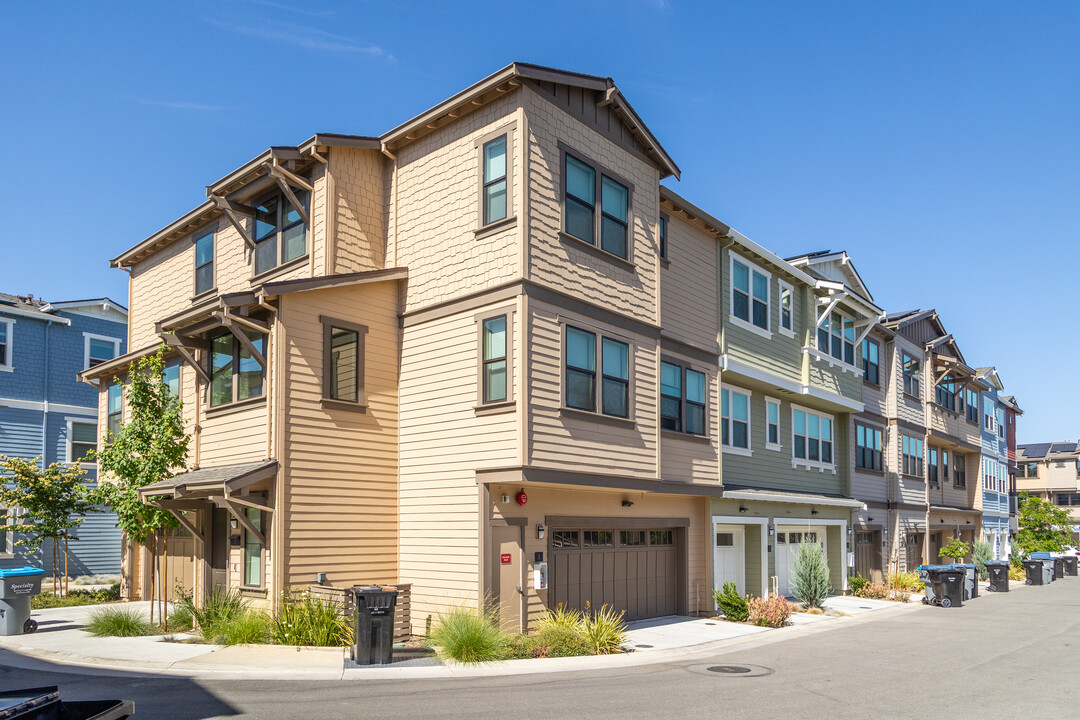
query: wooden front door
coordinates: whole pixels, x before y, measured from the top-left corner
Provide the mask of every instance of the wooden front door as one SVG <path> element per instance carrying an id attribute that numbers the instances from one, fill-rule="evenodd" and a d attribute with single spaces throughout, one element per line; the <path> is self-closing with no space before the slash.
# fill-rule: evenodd
<path id="1" fill-rule="evenodd" d="M 190 595 L 194 592 L 195 550 L 195 539 L 185 528 L 182 527 L 168 531 L 167 561 L 165 565 L 164 580 L 162 586 L 168 599 L 175 600 L 182 594 Z"/>
<path id="2" fill-rule="evenodd" d="M 856 531 L 855 536 L 855 569 L 858 574 L 876 583 L 884 582 L 884 576 L 882 570 L 882 561 L 880 531 Z"/>
<path id="3" fill-rule="evenodd" d="M 905 538 L 905 567 L 906 571 L 911 572 L 923 564 L 924 533 L 908 533 Z"/>

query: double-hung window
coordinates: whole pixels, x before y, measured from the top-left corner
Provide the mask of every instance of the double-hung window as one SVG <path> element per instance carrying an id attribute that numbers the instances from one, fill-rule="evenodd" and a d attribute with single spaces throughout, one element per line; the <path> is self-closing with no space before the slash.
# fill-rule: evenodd
<path id="1" fill-rule="evenodd" d="M 864 470 L 879 471 L 883 470 L 882 461 L 882 429 L 856 422 L 855 426 L 856 434 L 856 467 Z"/>
<path id="2" fill-rule="evenodd" d="M 661 405 L 660 420 L 662 429 L 699 435 L 704 435 L 706 431 L 706 377 L 704 373 L 687 368 L 675 363 L 661 361 L 661 374 L 660 399 Z"/>
<path id="3" fill-rule="evenodd" d="M 935 401 L 939 406 L 952 411 L 956 411 L 956 386 L 955 382 L 950 375 L 945 375 L 942 380 L 935 387 Z"/>
<path id="4" fill-rule="evenodd" d="M 1006 431 L 1005 424 L 1005 412 L 1003 408 L 997 408 L 996 413 L 997 429 L 998 437 L 1004 439 Z"/>
<path id="5" fill-rule="evenodd" d="M 747 262 L 737 259 L 733 254 L 731 262 L 731 315 L 736 319 L 766 331 L 770 328 L 769 318 L 770 314 L 770 275 Z"/>
<path id="6" fill-rule="evenodd" d="M 920 369 L 921 363 L 920 359 L 913 357 L 904 352 L 902 356 L 903 362 L 903 388 L 905 393 L 916 397 L 920 397 Z"/>
<path id="7" fill-rule="evenodd" d="M 923 439 L 902 434 L 902 472 L 906 475 L 923 478 Z"/>
<path id="8" fill-rule="evenodd" d="M 750 451 L 750 392 L 726 386 L 721 388 L 721 444 L 725 447 L 738 450 Z"/>
<path id="9" fill-rule="evenodd" d="M 864 374 L 864 379 L 868 382 L 877 385 L 879 384 L 879 358 L 880 348 L 877 342 L 867 338 L 862 341 L 861 351 L 862 355 L 862 367 Z"/>
<path id="10" fill-rule="evenodd" d="M 108 386 L 107 393 L 107 429 L 108 433 L 115 435 L 120 432 L 122 417 L 122 385 L 115 383 Z"/>
<path id="11" fill-rule="evenodd" d="M 348 410 L 350 405 L 360 408 L 365 404 L 364 389 L 364 339 L 367 331 L 366 327 L 354 323 L 325 316 L 319 316 L 323 327 L 323 406 Z"/>
<path id="12" fill-rule="evenodd" d="M 779 420 L 781 405 L 780 401 L 775 399 L 766 397 L 765 401 L 766 409 L 766 432 L 765 439 L 767 448 L 773 450 L 781 450 L 780 435 L 780 425 Z"/>
<path id="13" fill-rule="evenodd" d="M 996 481 L 994 464 L 992 460 L 985 458 L 983 460 L 983 487 L 988 490 L 994 490 Z"/>
<path id="14" fill-rule="evenodd" d="M 566 393 L 565 402 L 567 407 L 596 413 L 598 405 L 602 414 L 625 418 L 629 417 L 629 344 L 603 335 L 598 346 L 596 333 L 567 325 L 565 331 L 565 379 Z M 598 401 L 597 365 L 601 368 L 600 392 Z M 599 364 L 596 357 L 598 348 L 600 352 Z"/>
<path id="15" fill-rule="evenodd" d="M 483 160 L 482 199 L 483 224 L 484 226 L 506 219 L 508 215 L 508 135 L 504 134 L 483 144 L 482 149 Z"/>
<path id="16" fill-rule="evenodd" d="M 564 164 L 564 232 L 594 246 L 599 234 L 599 248 L 622 259 L 628 259 L 628 239 L 630 190 L 627 186 L 602 173 L 598 173 L 595 168 L 571 155 L 566 153 Z M 600 201 L 599 214 L 596 205 L 598 196 Z"/>
<path id="17" fill-rule="evenodd" d="M 508 338 L 508 314 L 483 319 L 481 326 L 481 385 L 482 389 L 481 400 L 483 404 L 505 402 L 509 399 L 508 390 L 509 349 Z"/>
<path id="18" fill-rule="evenodd" d="M 794 298 L 792 286 L 783 281 L 778 281 L 779 295 L 780 327 L 781 332 L 789 336 L 794 336 L 793 314 L 794 310 L 793 306 Z"/>
<path id="19" fill-rule="evenodd" d="M 14 510 L 4 507 L 0 507 L 0 557 L 9 556 L 13 555 L 13 540 L 9 537 L 10 533 L 9 528 L 12 523 Z"/>
<path id="20" fill-rule="evenodd" d="M 14 321 L 9 319 L 0 318 L 0 369 L 10 370 L 13 365 L 13 329 Z"/>
<path id="21" fill-rule="evenodd" d="M 992 433 L 996 432 L 994 406 L 993 402 L 988 396 L 983 399 L 984 408 L 983 411 L 984 419 L 983 426 L 986 431 Z"/>
<path id="22" fill-rule="evenodd" d="M 84 460 L 90 452 L 96 450 L 97 442 L 97 427 L 96 423 L 73 421 L 69 423 L 68 452 L 67 462 L 71 463 Z"/>
<path id="23" fill-rule="evenodd" d="M 931 446 L 928 450 L 928 467 L 927 478 L 930 485 L 935 487 L 939 485 L 938 462 L 938 449 Z"/>
<path id="24" fill-rule="evenodd" d="M 969 388 L 964 390 L 966 419 L 970 422 L 974 423 L 978 423 L 979 409 L 979 396 L 977 391 Z"/>
<path id="25" fill-rule="evenodd" d="M 309 193 L 303 190 L 292 188 L 292 193 L 303 208 L 298 208 L 289 197 L 282 193 L 273 194 L 255 206 L 254 238 L 255 244 L 255 275 L 259 275 L 303 256 L 306 251 L 306 238 L 307 226 L 303 218 L 309 204 Z"/>
<path id="26" fill-rule="evenodd" d="M 210 408 L 262 396 L 264 372 L 258 361 L 242 343 L 229 331 L 211 337 L 210 343 L 209 361 L 211 381 L 210 392 Z M 244 330 L 246 336 L 264 358 L 266 354 L 266 336 L 255 332 Z"/>
<path id="27" fill-rule="evenodd" d="M 831 313 L 830 324 L 831 343 L 830 354 L 835 359 L 840 360 L 850 365 L 854 365 L 854 344 L 855 336 L 853 320 L 835 311 Z"/>
<path id="28" fill-rule="evenodd" d="M 798 408 L 792 408 L 793 436 L 793 458 L 812 463 L 833 464 L 833 454 L 832 417 L 804 409 Z"/>
<path id="29" fill-rule="evenodd" d="M 164 362 L 162 382 L 166 388 L 171 398 L 176 399 L 180 397 L 180 361 L 177 357 Z"/>
<path id="30" fill-rule="evenodd" d="M 954 457 L 954 464 L 952 478 L 954 487 L 961 488 L 966 487 L 966 460 L 964 455 L 956 454 Z"/>
<path id="31" fill-rule="evenodd" d="M 214 272 L 214 232 L 211 230 L 201 235 L 194 241 L 195 253 L 195 283 L 194 294 L 198 296 L 213 289 L 215 285 Z"/>

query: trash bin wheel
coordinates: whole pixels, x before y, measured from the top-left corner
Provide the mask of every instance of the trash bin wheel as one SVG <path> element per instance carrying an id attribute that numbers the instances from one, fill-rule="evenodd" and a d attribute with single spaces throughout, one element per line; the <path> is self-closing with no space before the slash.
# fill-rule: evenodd
<path id="1" fill-rule="evenodd" d="M 941 599 L 941 606 L 944 608 L 950 608 L 952 605 L 952 599 L 946 596 Z"/>
<path id="2" fill-rule="evenodd" d="M 1025 580 L 1025 584 L 1028 585 L 1032 585 L 1033 583 L 1031 579 L 1030 578 Z"/>
<path id="3" fill-rule="evenodd" d="M 987 591 L 990 592 L 994 592 L 996 591 L 996 587 L 994 585 L 990 585 L 987 587 Z"/>
<path id="4" fill-rule="evenodd" d="M 38 623 L 32 619 L 28 619 L 24 624 L 23 630 L 24 634 L 30 634 L 35 632 L 38 627 Z"/>
<path id="5" fill-rule="evenodd" d="M 922 602 L 924 605 L 928 605 L 930 604 L 928 599 L 925 597 L 922 598 Z"/>

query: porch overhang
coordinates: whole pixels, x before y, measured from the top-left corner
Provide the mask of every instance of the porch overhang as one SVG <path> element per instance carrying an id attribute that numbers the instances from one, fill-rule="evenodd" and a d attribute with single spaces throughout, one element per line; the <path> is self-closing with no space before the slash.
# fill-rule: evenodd
<path id="1" fill-rule="evenodd" d="M 240 492 L 261 481 L 274 477 L 279 466 L 276 460 L 203 468 L 178 475 L 168 479 L 142 487 L 138 491 L 139 500 L 147 502 L 152 498 L 167 500 L 211 500 L 215 497 L 229 498 L 234 493 Z"/>
<path id="2" fill-rule="evenodd" d="M 724 490 L 723 498 L 741 500 L 827 506 L 848 508 L 854 510 L 867 510 L 865 502 L 856 499 L 822 494 L 799 493 L 771 490 L 763 490 L 744 488 Z"/>

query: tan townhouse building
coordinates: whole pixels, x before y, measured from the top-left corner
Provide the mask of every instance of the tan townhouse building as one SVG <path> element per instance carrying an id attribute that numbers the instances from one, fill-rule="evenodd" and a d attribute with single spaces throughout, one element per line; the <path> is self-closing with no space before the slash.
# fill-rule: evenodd
<path id="1" fill-rule="evenodd" d="M 1017 446 L 1016 461 L 1016 490 L 1048 500 L 1069 513 L 1072 518 L 1072 542 L 1074 546 L 1080 543 L 1080 443 L 1070 442 L 1030 443 Z"/>
<path id="2" fill-rule="evenodd" d="M 102 429 L 124 420 L 123 399 L 111 380 L 163 342 L 169 347 L 168 381 L 182 399 L 192 447 L 187 471 L 141 492 L 144 498 L 176 511 L 184 526 L 169 543 L 175 577 L 196 596 L 222 585 L 270 605 L 282 589 L 310 584 L 411 583 L 414 625 L 452 604 L 492 597 L 507 627 L 523 627 L 545 607 L 615 604 L 633 618 L 712 611 L 710 498 L 721 494 L 716 241 L 729 232 L 721 223 L 683 212 L 659 184 L 680 171 L 610 79 L 515 63 L 380 137 L 319 134 L 296 146 L 271 148 L 206 188 L 208 201 L 112 260 L 130 275 L 130 354 L 85 372 L 84 379 L 100 382 Z M 150 557 L 129 546 L 124 563 L 128 596 L 145 595 Z"/>

